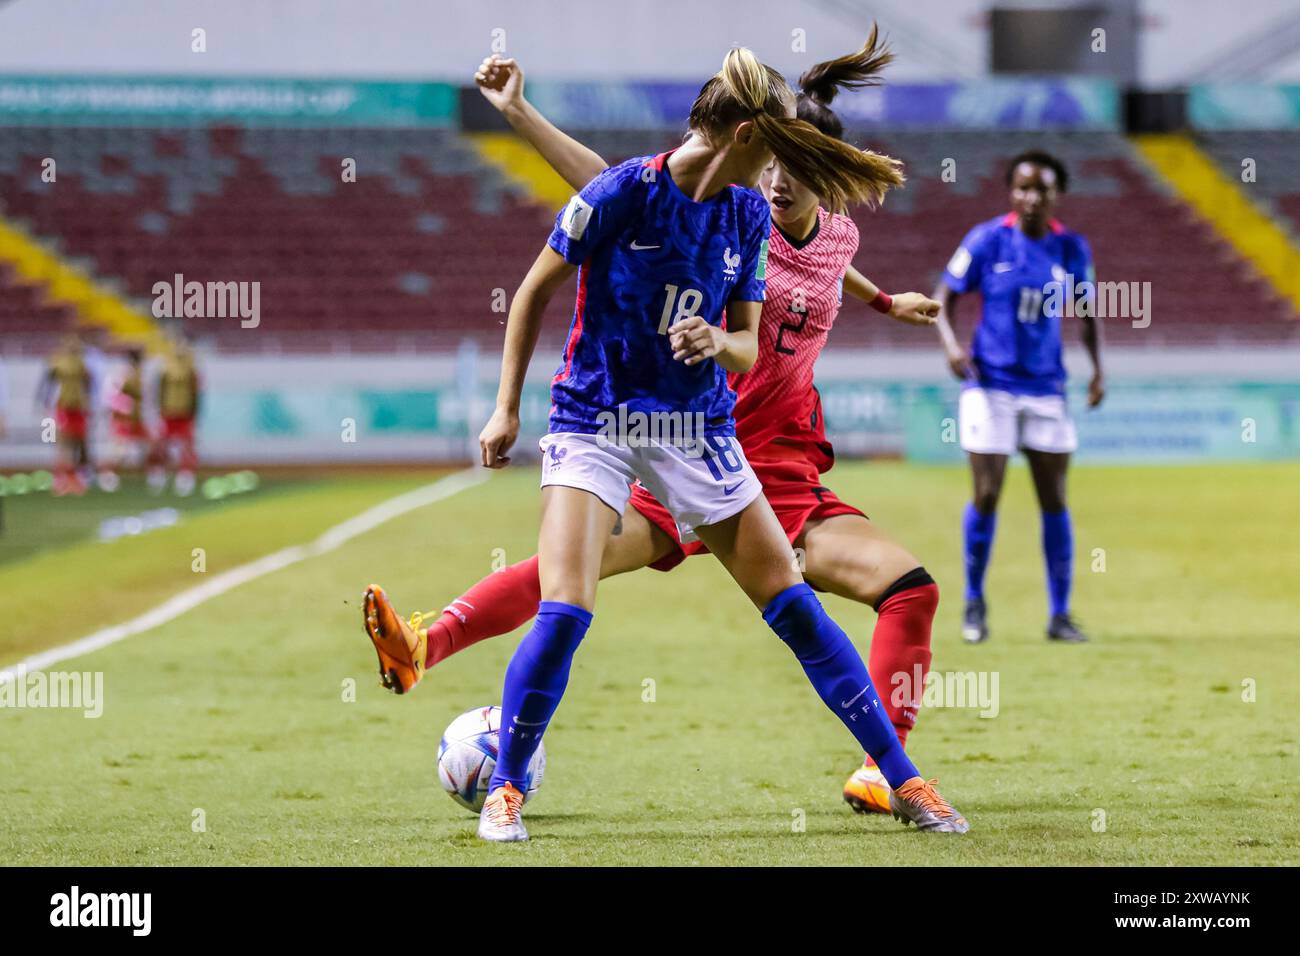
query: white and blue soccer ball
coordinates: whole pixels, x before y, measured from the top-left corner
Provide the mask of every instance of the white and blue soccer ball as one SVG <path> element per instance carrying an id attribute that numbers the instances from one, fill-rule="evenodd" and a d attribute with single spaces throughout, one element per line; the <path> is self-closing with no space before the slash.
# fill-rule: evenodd
<path id="1" fill-rule="evenodd" d="M 484 706 L 465 712 L 454 720 L 443 733 L 438 750 L 437 771 L 443 787 L 456 802 L 472 812 L 480 812 L 488 794 L 488 787 L 496 764 L 499 747 L 500 706 Z M 541 785 L 545 769 L 545 747 L 541 743 L 530 762 L 525 783 L 525 803 L 533 798 Z"/>

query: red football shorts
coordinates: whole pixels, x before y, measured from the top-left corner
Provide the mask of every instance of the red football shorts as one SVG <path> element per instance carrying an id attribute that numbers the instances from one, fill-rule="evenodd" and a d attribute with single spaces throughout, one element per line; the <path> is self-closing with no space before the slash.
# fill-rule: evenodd
<path id="1" fill-rule="evenodd" d="M 763 492 L 792 544 L 802 533 L 807 522 L 842 515 L 865 515 L 862 511 L 844 502 L 821 483 L 819 473 L 812 463 L 803 459 L 777 461 L 749 461 L 763 488 Z M 671 570 L 688 556 L 707 552 L 707 548 L 699 541 L 681 545 L 673 517 L 638 481 L 633 487 L 629 504 L 677 543 L 677 548 L 650 566 L 656 570 L 665 571 Z"/>
<path id="2" fill-rule="evenodd" d="M 87 431 L 87 416 L 85 410 L 75 410 L 56 408 L 55 420 L 56 428 L 56 435 L 76 439 L 85 439 Z"/>
<path id="3" fill-rule="evenodd" d="M 195 419 L 191 417 L 183 417 L 173 418 L 163 417 L 162 422 L 161 436 L 163 439 L 193 441 Z"/>

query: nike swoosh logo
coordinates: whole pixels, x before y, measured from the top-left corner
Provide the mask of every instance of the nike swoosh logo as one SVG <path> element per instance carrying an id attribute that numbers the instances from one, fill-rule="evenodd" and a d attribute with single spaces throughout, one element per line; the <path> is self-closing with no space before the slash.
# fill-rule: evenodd
<path id="1" fill-rule="evenodd" d="M 998 263 L 993 266 L 993 270 L 995 273 L 999 273 L 1011 271 L 1014 267 L 1014 264 L 1010 263 Z"/>
<path id="2" fill-rule="evenodd" d="M 531 727 L 544 726 L 548 721 L 532 722 L 523 721 L 516 716 L 514 719 L 514 723 L 522 726 L 533 726 Z"/>
<path id="3" fill-rule="evenodd" d="M 635 239 L 630 245 L 630 249 L 638 251 L 647 250 L 651 250 L 661 248 L 661 245 L 640 245 Z"/>
<path id="4" fill-rule="evenodd" d="M 848 701 L 846 702 L 842 702 L 841 707 L 846 708 L 851 706 L 865 694 L 866 694 L 869 688 L 864 688 L 860 693 Z"/>
<path id="5" fill-rule="evenodd" d="M 742 486 L 744 482 L 739 482 L 734 485 L 729 487 L 724 486 L 724 496 L 729 496 Z"/>

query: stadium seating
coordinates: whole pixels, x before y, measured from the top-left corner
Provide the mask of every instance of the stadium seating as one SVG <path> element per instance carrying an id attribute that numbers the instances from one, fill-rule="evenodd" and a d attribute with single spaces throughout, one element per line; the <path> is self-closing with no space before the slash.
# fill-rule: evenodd
<path id="1" fill-rule="evenodd" d="M 228 350 L 424 351 L 453 348 L 466 337 L 497 344 L 506 315 L 492 308 L 513 291 L 543 242 L 555 211 L 532 202 L 451 130 L 195 128 L 179 129 L 13 129 L 0 131 L 0 214 L 23 225 L 148 310 L 154 284 L 182 273 L 187 281 L 260 282 L 261 322 L 257 329 L 242 328 L 237 318 L 189 318 L 186 328 L 198 338 Z M 1072 166 L 1073 185 L 1060 218 L 1091 239 L 1101 279 L 1152 283 L 1152 322 L 1142 330 L 1123 320 L 1107 323 L 1109 344 L 1125 346 L 1296 341 L 1300 327 L 1291 311 L 1211 230 L 1157 183 L 1118 134 L 869 133 L 851 138 L 904 159 L 911 182 L 878 212 L 855 211 L 863 235 L 857 266 L 891 290 L 933 288 L 938 273 L 967 228 L 1006 209 L 1002 172 L 1006 157 L 1029 145 L 1057 152 Z M 38 289 L 20 285 L 0 266 L 0 324 L 7 337 L 46 339 L 69 320 L 68 310 L 42 305 Z M 925 334 L 860 310 L 834 335 L 836 344 L 881 346 L 930 344 Z M 673 146 L 680 133 L 577 133 L 610 161 Z M 548 311 L 543 348 L 554 348 L 562 338 L 573 300 L 567 292 Z M 57 183 L 41 182 L 39 161 L 48 156 L 58 160 Z M 941 181 L 944 159 L 955 159 L 955 182 Z M 356 182 L 344 182 L 342 162 L 356 160 Z"/>
<path id="2" fill-rule="evenodd" d="M 1025 148 L 1042 148 L 1063 158 L 1071 170 L 1071 187 L 1058 212 L 1064 224 L 1084 234 L 1092 245 L 1100 280 L 1151 282 L 1152 321 L 1145 329 L 1119 319 L 1106 323 L 1106 341 L 1113 346 L 1162 347 L 1183 344 L 1239 344 L 1300 341 L 1300 324 L 1291 310 L 1215 233 L 1148 173 L 1122 135 L 1099 132 L 1020 135 L 987 131 L 879 133 L 850 131 L 849 140 L 905 160 L 908 187 L 891 195 L 879 211 L 855 210 L 862 243 L 854 265 L 888 289 L 932 291 L 945 264 L 969 227 L 1007 210 L 1004 176 L 1006 160 Z M 882 320 L 869 311 L 852 311 L 866 322 L 840 322 L 832 338 L 835 345 L 912 346 L 931 341 L 916 329 Z M 594 133 L 579 136 L 609 159 L 671 146 L 672 135 L 653 142 L 646 134 Z M 977 298 L 966 297 L 959 310 L 961 329 L 968 329 L 978 313 Z M 940 176 L 951 158 L 955 177 L 950 183 Z M 1206 275 L 1219 275 L 1220 283 L 1205 283 Z"/>
<path id="3" fill-rule="evenodd" d="M 1239 180 L 1243 172 L 1243 159 L 1254 159 L 1254 180 L 1247 185 L 1248 190 L 1286 220 L 1294 236 L 1300 236 L 1300 169 L 1295 162 L 1300 153 L 1300 131 L 1261 131 L 1203 132 L 1196 135 L 1199 145 L 1216 160 L 1227 175 Z"/>
<path id="4" fill-rule="evenodd" d="M 69 307 L 48 303 L 43 287 L 23 281 L 8 264 L 0 262 L 0 333 L 5 353 L 14 356 L 26 353 L 43 354 L 53 348 L 62 333 L 71 327 L 73 312 Z"/>
<path id="5" fill-rule="evenodd" d="M 242 328 L 238 319 L 189 319 L 188 331 L 225 349 L 392 350 L 452 348 L 464 335 L 498 338 L 504 316 L 491 311 L 495 288 L 511 292 L 544 239 L 552 214 L 510 192 L 456 135 L 438 130 L 18 129 L 0 135 L 0 198 L 4 212 L 101 277 L 111 277 L 146 310 L 151 306 L 153 285 L 181 273 L 187 281 L 259 281 L 261 321 L 256 329 Z M 58 158 L 57 184 L 41 182 L 39 162 L 45 155 Z M 343 159 L 356 160 L 356 182 L 343 182 Z M 23 307 L 6 292 L 7 310 Z"/>
<path id="6" fill-rule="evenodd" d="M 1057 213 L 1064 224 L 1089 238 L 1100 281 L 1151 282 L 1150 326 L 1141 329 L 1120 318 L 1105 322 L 1108 346 L 1165 347 L 1187 344 L 1240 344 L 1300 340 L 1300 326 L 1293 311 L 1216 232 L 1147 172 L 1124 137 L 1101 132 L 1023 136 L 974 133 L 894 134 L 878 145 L 870 135 L 862 141 L 902 157 L 912 171 L 910 187 L 875 214 L 857 214 L 863 237 L 859 264 L 869 275 L 878 274 L 889 288 L 928 288 L 967 228 L 1006 209 L 1005 165 L 1008 158 L 1024 148 L 1042 148 L 1063 158 L 1071 170 L 1070 188 Z M 956 159 L 956 182 L 944 183 L 939 175 L 944 158 Z M 962 319 L 967 326 L 977 312 L 973 297 L 963 302 Z M 911 330 L 896 326 L 883 331 L 894 342 Z"/>

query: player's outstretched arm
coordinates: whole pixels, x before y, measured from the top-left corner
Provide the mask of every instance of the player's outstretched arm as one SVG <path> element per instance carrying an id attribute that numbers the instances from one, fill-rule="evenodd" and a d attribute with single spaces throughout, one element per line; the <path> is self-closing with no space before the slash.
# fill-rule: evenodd
<path id="1" fill-rule="evenodd" d="M 508 452 L 518 437 L 520 400 L 527 368 L 537 344 L 542 316 L 548 303 L 560 286 L 572 276 L 576 268 L 568 263 L 548 245 L 541 253 L 525 277 L 513 300 L 508 317 L 501 376 L 495 410 L 480 435 L 482 465 L 491 468 L 502 468 L 509 462 Z"/>
<path id="2" fill-rule="evenodd" d="M 547 163 L 575 190 L 580 190 L 608 166 L 601 156 L 556 127 L 525 99 L 523 71 L 516 60 L 503 58 L 495 54 L 486 58 L 475 73 L 475 80 L 485 98 L 502 114 L 513 129 L 533 146 Z"/>
<path id="3" fill-rule="evenodd" d="M 887 296 L 869 279 L 850 265 L 846 271 L 844 282 L 845 291 L 898 321 L 914 325 L 934 325 L 940 308 L 940 303 L 919 292 L 908 292 Z"/>

